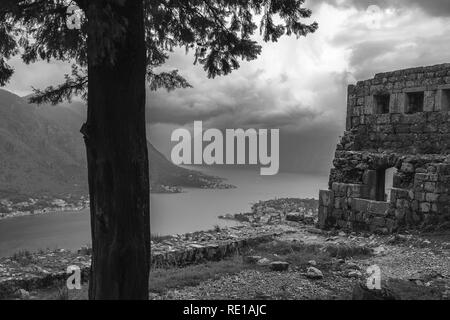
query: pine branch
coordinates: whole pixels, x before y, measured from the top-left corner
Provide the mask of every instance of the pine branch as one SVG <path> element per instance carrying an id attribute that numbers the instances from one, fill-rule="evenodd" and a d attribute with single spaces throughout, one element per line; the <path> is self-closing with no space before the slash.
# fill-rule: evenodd
<path id="1" fill-rule="evenodd" d="M 65 74 L 65 82 L 55 87 L 54 86 L 50 86 L 43 90 L 33 88 L 33 96 L 29 98 L 29 102 L 38 104 L 49 103 L 55 105 L 63 102 L 64 101 L 68 101 L 70 102 L 73 95 L 80 96 L 85 100 L 87 100 L 87 91 L 88 77 L 86 73 L 79 70 L 77 65 L 72 65 L 72 76 Z"/>
<path id="2" fill-rule="evenodd" d="M 147 79 L 150 84 L 150 89 L 154 91 L 161 88 L 165 88 L 166 90 L 171 91 L 178 88 L 192 88 L 192 86 L 187 82 L 185 78 L 178 74 L 178 70 L 173 70 L 173 71 L 156 74 L 151 71 L 149 71 L 147 75 Z"/>
<path id="3" fill-rule="evenodd" d="M 14 72 L 13 68 L 9 66 L 1 56 L 0 57 L 0 86 L 4 86 L 9 80 Z"/>

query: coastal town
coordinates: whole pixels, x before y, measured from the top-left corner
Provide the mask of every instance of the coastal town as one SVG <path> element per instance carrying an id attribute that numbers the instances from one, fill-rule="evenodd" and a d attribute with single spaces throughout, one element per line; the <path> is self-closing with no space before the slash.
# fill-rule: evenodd
<path id="1" fill-rule="evenodd" d="M 68 196 L 57 198 L 47 196 L 23 198 L 11 200 L 12 199 L 4 198 L 0 199 L 0 220 L 3 219 L 22 216 L 44 214 L 52 212 L 63 212 L 72 211 L 77 212 L 89 207 L 89 196 L 78 196 L 66 195 Z"/>
<path id="2" fill-rule="evenodd" d="M 198 178 L 198 184 L 197 188 L 202 189 L 220 189 L 218 190 L 227 189 L 233 189 L 237 187 L 230 184 L 224 183 L 221 179 L 213 177 L 208 179 Z M 159 184 L 152 184 L 150 187 L 150 193 L 164 193 L 173 194 L 185 192 L 184 191 L 183 187 L 179 186 Z"/>
<path id="3" fill-rule="evenodd" d="M 54 212 L 77 212 L 89 208 L 89 195 L 77 195 L 69 194 L 56 196 L 45 195 L 27 196 L 15 195 L 10 197 L 6 196 L 0 196 L 0 220 L 8 218 L 33 215 L 44 214 Z M 199 188 L 204 189 L 232 189 L 237 188 L 233 185 L 224 183 L 223 179 L 214 177 L 203 177 L 194 177 L 198 180 Z M 150 188 L 150 193 L 160 193 L 175 194 L 184 192 L 184 189 L 180 186 L 157 184 L 153 184 Z"/>

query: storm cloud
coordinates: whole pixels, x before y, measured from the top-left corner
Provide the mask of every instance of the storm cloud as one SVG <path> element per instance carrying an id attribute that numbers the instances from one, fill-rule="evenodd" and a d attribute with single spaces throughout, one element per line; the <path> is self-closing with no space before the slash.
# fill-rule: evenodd
<path id="1" fill-rule="evenodd" d="M 446 0 L 326 0 L 318 1 L 312 0 L 307 4 L 317 9 L 323 2 L 340 8 L 355 8 L 359 10 L 366 10 L 370 5 L 375 5 L 383 9 L 388 9 L 390 8 L 404 10 L 408 10 L 418 8 L 422 10 L 431 16 L 442 17 L 450 16 L 450 1 Z"/>
<path id="2" fill-rule="evenodd" d="M 201 66 L 193 65 L 193 56 L 180 49 L 173 52 L 164 68 L 168 70 L 178 69 L 194 87 L 167 92 L 163 90 L 147 93 L 147 118 L 149 137 L 155 145 L 168 156 L 171 148 L 170 135 L 173 130 L 180 127 L 189 127 L 197 120 L 202 120 L 205 127 L 223 128 L 280 128 L 280 151 L 281 171 L 328 172 L 336 144 L 345 127 L 346 89 L 348 84 L 373 77 L 375 73 L 417 66 L 437 64 L 450 61 L 450 1 L 446 0 L 311 0 L 306 2 L 306 6 L 314 10 L 311 19 L 319 23 L 319 31 L 304 38 L 282 38 L 276 43 L 263 43 L 262 55 L 255 61 L 241 63 L 241 68 L 228 76 L 208 80 Z M 23 95 L 30 92 L 30 86 L 41 87 L 57 82 L 70 67 L 59 63 L 40 63 L 33 66 L 26 66 L 14 60 L 16 73 L 6 89 Z"/>

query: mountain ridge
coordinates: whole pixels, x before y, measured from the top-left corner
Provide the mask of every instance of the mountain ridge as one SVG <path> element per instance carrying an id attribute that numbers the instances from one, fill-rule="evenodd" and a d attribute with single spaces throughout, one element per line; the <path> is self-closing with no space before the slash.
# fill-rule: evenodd
<path id="1" fill-rule="evenodd" d="M 45 104 L 41 105 L 29 104 L 26 97 L 20 97 L 6 90 L 0 89 L 0 195 L 17 193 L 31 195 L 53 195 L 69 193 L 78 194 L 87 194 L 87 170 L 84 141 L 79 130 L 86 117 L 86 104 L 76 101 L 55 106 Z M 221 178 L 208 176 L 200 172 L 179 167 L 170 162 L 148 141 L 148 148 L 150 163 L 149 169 L 152 192 L 168 192 L 179 191 L 177 187 L 192 187 L 207 188 L 226 187 Z"/>

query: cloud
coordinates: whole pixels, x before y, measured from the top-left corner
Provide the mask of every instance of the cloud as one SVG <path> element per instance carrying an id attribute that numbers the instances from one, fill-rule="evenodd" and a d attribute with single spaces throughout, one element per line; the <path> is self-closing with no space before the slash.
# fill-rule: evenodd
<path id="1" fill-rule="evenodd" d="M 10 81 L 4 89 L 11 91 L 20 96 L 24 96 L 30 94 L 32 91 L 32 87 L 41 89 L 51 85 L 59 84 L 64 82 L 64 74 L 70 74 L 71 70 L 70 64 L 58 61 L 53 61 L 49 63 L 41 61 L 27 65 L 23 63 L 20 57 L 15 57 L 8 62 L 14 69 L 14 74 Z"/>
<path id="2" fill-rule="evenodd" d="M 435 16 L 446 16 L 446 17 L 450 16 L 450 1 L 446 0 L 430 0 L 426 1 L 420 0 L 412 0 L 412 2 L 416 5 L 421 7 L 428 13 Z M 406 6 L 407 2 L 404 0 L 402 1 Z"/>
<path id="3" fill-rule="evenodd" d="M 400 10 L 408 10 L 418 8 L 422 10 L 429 15 L 436 17 L 446 17 L 450 16 L 450 1 L 446 0 L 324 0 L 320 1 L 312 1 L 306 4 L 316 10 L 320 5 L 324 3 L 341 8 L 355 8 L 360 11 L 365 10 L 371 5 L 375 5 L 384 10 L 390 8 Z"/>
<path id="4" fill-rule="evenodd" d="M 165 123 L 177 126 L 187 126 L 195 120 L 202 120 L 210 127 L 226 128 L 247 127 L 281 127 L 281 161 L 283 170 L 312 171 L 328 171 L 337 139 L 344 129 L 346 106 L 346 88 L 348 83 L 373 77 L 375 73 L 417 66 L 447 62 L 450 45 L 450 25 L 446 9 L 447 1 L 370 1 L 332 0 L 307 4 L 313 11 L 313 19 L 319 22 L 320 28 L 316 33 L 300 40 L 284 38 L 275 44 L 264 44 L 262 56 L 256 61 L 242 64 L 242 68 L 229 76 L 208 81 L 201 68 L 193 67 L 191 57 L 175 51 L 170 67 L 179 68 L 194 85 L 194 89 L 176 91 L 171 93 L 161 92 L 153 93 L 149 98 L 149 121 L 155 127 L 162 128 Z M 367 11 L 368 6 L 376 4 L 381 8 L 379 12 Z M 162 141 L 167 134 L 158 136 L 158 140 Z"/>
<path id="5" fill-rule="evenodd" d="M 372 25 L 371 12 L 358 11 L 354 8 L 340 9 L 336 7 L 325 6 L 323 10 L 346 12 L 346 19 L 342 22 L 337 30 L 330 38 L 332 45 L 348 52 L 348 69 L 356 79 L 361 80 L 373 77 L 375 73 L 418 66 L 449 62 L 447 53 L 450 48 L 450 18 L 437 17 L 432 18 L 425 11 L 413 6 L 406 6 L 395 9 L 383 9 L 377 13 L 376 23 Z"/>
<path id="6" fill-rule="evenodd" d="M 289 89 L 282 87 L 287 83 L 285 75 L 281 75 L 279 79 L 273 80 L 266 80 L 258 79 L 257 73 L 251 73 L 230 81 L 221 81 L 221 85 L 215 85 L 209 89 L 206 83 L 192 89 L 180 90 L 168 93 L 164 91 L 149 94 L 147 101 L 149 107 L 148 118 L 148 123 L 163 123 L 183 125 L 188 125 L 197 120 L 202 120 L 212 127 L 223 128 L 241 127 L 246 128 L 276 128 L 288 126 L 298 126 L 307 121 L 312 121 L 321 115 L 322 111 L 303 105 L 292 93 Z"/>
<path id="7" fill-rule="evenodd" d="M 195 88 L 169 92 L 163 90 L 147 94 L 147 120 L 151 140 L 167 154 L 170 149 L 170 132 L 180 126 L 190 127 L 195 120 L 202 120 L 205 127 L 226 128 L 281 128 L 282 170 L 312 171 L 317 170 L 328 172 L 338 136 L 344 131 L 346 107 L 346 88 L 349 83 L 374 77 L 375 73 L 411 67 L 449 62 L 450 42 L 450 0 L 311 0 L 305 6 L 314 10 L 311 19 L 319 23 L 319 30 L 315 33 L 299 39 L 283 37 L 276 43 L 264 43 L 261 56 L 255 61 L 241 63 L 241 68 L 228 76 L 208 79 L 201 66 L 193 65 L 193 57 L 182 49 L 174 50 L 164 69 L 178 69 Z M 29 93 L 31 85 L 41 88 L 56 83 L 69 68 L 62 64 L 49 64 L 42 63 L 32 66 L 24 66 L 15 60 L 16 73 L 7 89 L 22 94 Z M 377 5 L 381 10 L 366 10 L 372 5 Z"/>

